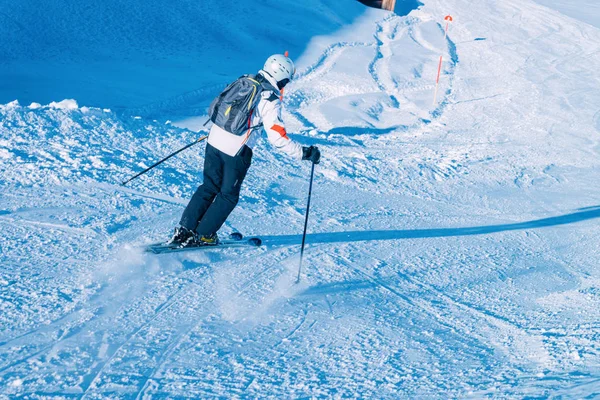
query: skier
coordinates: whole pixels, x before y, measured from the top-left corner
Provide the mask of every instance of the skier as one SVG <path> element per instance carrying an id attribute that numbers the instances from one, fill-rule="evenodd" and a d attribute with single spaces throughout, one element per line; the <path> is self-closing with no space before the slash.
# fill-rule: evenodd
<path id="1" fill-rule="evenodd" d="M 182 247 L 218 244 L 217 232 L 238 203 L 240 189 L 252 159 L 252 146 L 256 139 L 252 134 L 259 127 L 263 127 L 271 144 L 279 150 L 298 160 L 309 160 L 318 165 L 320 158 L 320 151 L 316 146 L 302 147 L 288 137 L 281 117 L 282 103 L 280 92 L 294 78 L 295 66 L 291 59 L 283 55 L 277 54 L 268 58 L 262 70 L 256 75 L 245 75 L 230 85 L 213 102 L 209 110 L 209 116 L 213 124 L 210 131 L 206 148 L 203 175 L 203 184 L 197 189 L 183 213 L 179 225 L 169 243 L 176 244 Z"/>

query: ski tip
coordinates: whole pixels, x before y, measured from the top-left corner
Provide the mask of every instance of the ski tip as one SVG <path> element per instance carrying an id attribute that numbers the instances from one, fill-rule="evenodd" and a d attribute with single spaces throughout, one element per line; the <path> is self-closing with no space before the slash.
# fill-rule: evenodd
<path id="1" fill-rule="evenodd" d="M 253 238 L 248 239 L 248 243 L 254 246 L 258 246 L 257 247 L 262 245 L 262 241 L 261 239 L 257 237 L 253 237 Z"/>
<path id="2" fill-rule="evenodd" d="M 144 253 L 153 254 L 160 254 L 160 250 L 154 247 L 148 247 L 144 249 Z"/>
<path id="3" fill-rule="evenodd" d="M 239 232 L 234 232 L 230 234 L 229 237 L 232 240 L 242 240 L 243 238 L 243 234 Z"/>

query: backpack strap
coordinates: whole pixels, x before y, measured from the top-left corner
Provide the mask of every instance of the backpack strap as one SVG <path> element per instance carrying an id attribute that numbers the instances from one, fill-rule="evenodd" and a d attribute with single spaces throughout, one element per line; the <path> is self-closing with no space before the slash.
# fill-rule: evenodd
<path id="1" fill-rule="evenodd" d="M 264 90 L 263 82 L 262 82 L 264 78 L 260 74 L 254 75 L 249 74 L 242 76 L 249 80 L 255 84 L 255 92 L 253 95 L 253 99 L 259 97 Z M 248 120 L 248 130 L 253 131 L 253 130 L 262 126 L 262 122 L 255 126 L 251 126 L 251 122 L 254 112 L 254 108 L 252 108 L 249 115 Z M 255 107 L 258 103 L 258 100 L 254 105 Z M 253 100 L 250 104 L 254 103 Z"/>
<path id="2" fill-rule="evenodd" d="M 278 97 L 274 92 L 271 92 L 270 96 L 266 100 L 271 102 L 276 100 L 279 99 L 279 95 Z"/>
<path id="3" fill-rule="evenodd" d="M 276 97 L 278 92 L 279 94 L 279 90 L 275 87 L 261 74 L 257 74 L 255 78 L 261 85 L 264 91 L 270 91 L 276 95 Z"/>

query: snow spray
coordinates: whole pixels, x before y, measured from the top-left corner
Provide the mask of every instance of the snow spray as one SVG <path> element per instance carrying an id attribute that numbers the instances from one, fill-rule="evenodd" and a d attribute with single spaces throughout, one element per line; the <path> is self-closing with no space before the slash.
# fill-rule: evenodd
<path id="1" fill-rule="evenodd" d="M 437 100 L 437 96 L 440 76 L 443 59 L 443 55 L 440 55 L 436 81 L 435 91 L 434 95 L 433 104 L 435 106 Z M 445 42 L 446 42 L 449 25 L 450 22 L 454 22 L 452 16 L 448 15 L 443 19 L 447 22 L 446 23 L 444 41 Z"/>

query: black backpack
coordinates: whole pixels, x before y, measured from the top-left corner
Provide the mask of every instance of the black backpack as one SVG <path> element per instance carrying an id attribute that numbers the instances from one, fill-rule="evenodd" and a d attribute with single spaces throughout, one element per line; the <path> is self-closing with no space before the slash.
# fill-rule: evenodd
<path id="1" fill-rule="evenodd" d="M 232 83 L 218 96 L 214 99 L 209 108 L 208 113 L 210 119 L 214 124 L 227 131 L 235 135 L 240 136 L 246 133 L 249 128 L 255 128 L 250 125 L 253 112 L 260 101 L 261 93 L 265 90 L 275 91 L 276 89 L 260 75 L 244 75 Z"/>

